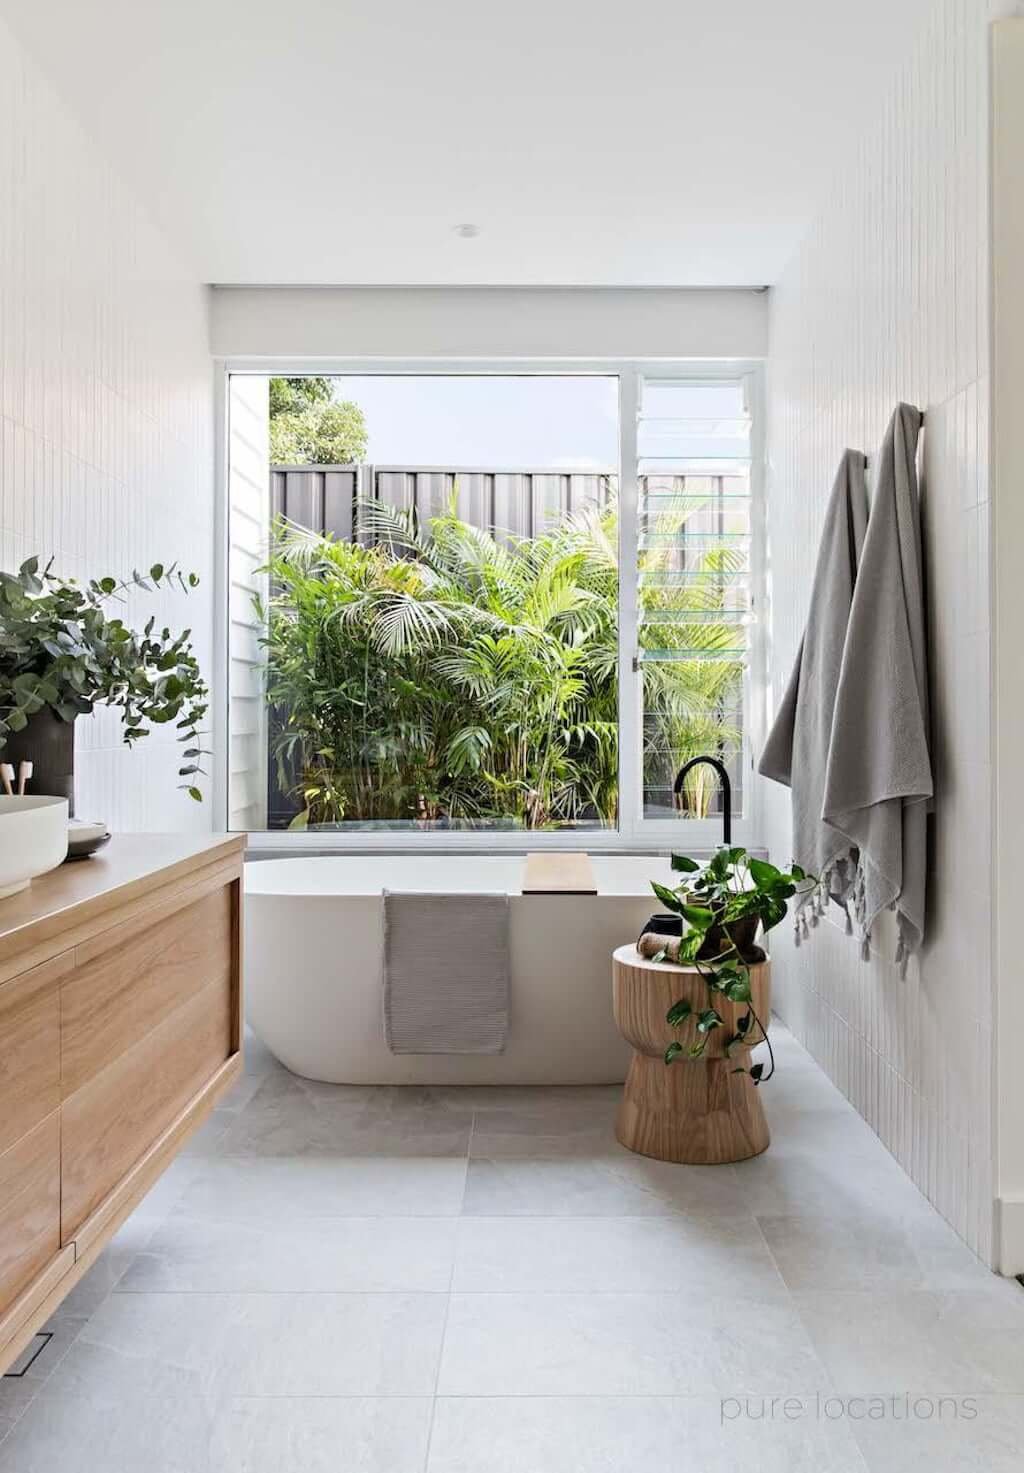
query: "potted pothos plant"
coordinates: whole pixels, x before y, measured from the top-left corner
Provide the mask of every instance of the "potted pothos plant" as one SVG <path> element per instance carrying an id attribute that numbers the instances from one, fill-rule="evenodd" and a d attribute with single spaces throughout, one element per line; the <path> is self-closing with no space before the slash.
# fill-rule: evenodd
<path id="1" fill-rule="evenodd" d="M 114 610 L 130 589 L 152 590 L 173 587 L 187 594 L 199 584 L 197 574 L 181 572 L 176 564 L 154 564 L 146 574 L 135 571 L 126 580 L 108 576 L 83 584 L 54 575 L 51 561 L 41 572 L 35 556 L 23 563 L 17 573 L 0 572 L 0 760 L 11 761 L 20 757 L 33 762 L 32 791 L 72 797 L 73 723 L 100 703 L 120 709 L 124 742 L 131 748 L 155 725 L 174 724 L 183 748 L 178 785 L 198 802 L 203 798 L 197 783 L 206 749 L 201 744 L 200 726 L 208 710 L 208 690 L 192 646 L 190 628 L 175 633 L 150 618 L 141 632 L 133 631 Z"/>
<path id="2" fill-rule="evenodd" d="M 786 918 L 789 901 L 801 891 L 813 889 L 817 881 L 796 864 L 785 872 L 767 861 L 751 857 L 743 847 L 721 847 L 705 865 L 682 853 L 671 856 L 672 869 L 685 877 L 675 889 L 652 881 L 653 892 L 679 923 L 678 938 L 659 933 L 652 959 L 697 969 L 707 988 L 707 1007 L 698 1008 L 688 999 L 678 1000 L 665 1015 L 668 1025 L 686 1033 L 669 1044 L 664 1055 L 667 1066 L 681 1059 L 700 1059 L 714 1030 L 727 1026 L 716 1004 L 723 998 L 734 1004 L 746 1005 L 726 1043 L 727 1057 L 745 1057 L 745 1050 L 762 1040 L 768 1044 L 770 1066 L 766 1075 L 764 1065 L 737 1063 L 734 1072 L 748 1072 L 755 1086 L 772 1076 L 775 1066 L 767 1029 L 752 1005 L 750 968 L 766 958 L 757 941 L 758 932 L 766 933 Z"/>

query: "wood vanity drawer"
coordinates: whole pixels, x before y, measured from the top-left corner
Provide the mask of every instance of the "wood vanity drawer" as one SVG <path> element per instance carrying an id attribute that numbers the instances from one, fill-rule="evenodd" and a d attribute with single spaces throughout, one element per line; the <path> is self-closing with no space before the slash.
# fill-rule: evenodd
<path id="1" fill-rule="evenodd" d="M 60 1114 L 55 1111 L 0 1156 L 0 1318 L 15 1299 L 58 1252 L 60 1245 Z"/>
<path id="2" fill-rule="evenodd" d="M 73 1240 L 77 1230 L 234 1050 L 234 990 L 229 977 L 208 986 L 175 1009 L 173 1013 L 62 1103 L 62 1134 L 61 1241 Z"/>
<path id="3" fill-rule="evenodd" d="M 72 970 L 74 956 L 69 952 L 0 984 L 0 1154 L 23 1138 L 58 1107 L 60 1096 L 60 979 Z"/>
<path id="4" fill-rule="evenodd" d="M 156 908 L 152 915 L 122 924 L 76 949 L 77 969 L 63 984 L 61 996 L 61 1073 L 63 1097 L 70 1096 L 131 1049 L 189 1000 L 211 986 L 230 987 L 233 958 L 232 937 L 234 899 L 231 884 L 220 883 L 217 888 L 198 897 L 178 894 Z"/>

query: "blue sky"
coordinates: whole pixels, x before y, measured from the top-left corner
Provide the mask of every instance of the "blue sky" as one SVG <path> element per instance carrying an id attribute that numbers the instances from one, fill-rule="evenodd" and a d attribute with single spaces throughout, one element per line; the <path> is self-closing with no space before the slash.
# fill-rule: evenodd
<path id="1" fill-rule="evenodd" d="M 373 375 L 336 378 L 336 397 L 355 401 L 365 413 L 369 434 L 368 460 L 380 464 L 390 463 L 491 468 L 615 468 L 618 456 L 617 381 L 614 377 Z"/>

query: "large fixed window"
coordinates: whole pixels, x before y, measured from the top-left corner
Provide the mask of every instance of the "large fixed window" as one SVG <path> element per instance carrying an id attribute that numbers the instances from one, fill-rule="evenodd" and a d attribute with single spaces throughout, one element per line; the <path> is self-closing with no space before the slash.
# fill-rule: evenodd
<path id="1" fill-rule="evenodd" d="M 615 365 L 599 371 L 362 371 L 293 375 L 233 371 L 228 378 L 228 824 L 291 842 L 379 847 L 397 844 L 613 846 L 626 843 L 709 841 L 722 800 L 711 768 L 696 769 L 676 793 L 676 774 L 688 759 L 705 753 L 725 762 L 733 779 L 733 817 L 743 820 L 751 574 L 751 376 Z"/>

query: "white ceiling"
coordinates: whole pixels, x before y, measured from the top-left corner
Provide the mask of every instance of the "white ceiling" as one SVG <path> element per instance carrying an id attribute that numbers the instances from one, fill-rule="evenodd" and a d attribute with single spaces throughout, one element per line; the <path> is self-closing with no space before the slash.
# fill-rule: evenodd
<path id="1" fill-rule="evenodd" d="M 769 283 L 775 279 L 933 0 L 507 0 L 379 0 L 358 4 L 348 0 L 94 0 L 0 0 L 0 12 L 204 279 L 215 282 L 680 285 Z M 476 238 L 461 238 L 453 228 L 468 221 L 481 227 Z"/>

